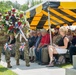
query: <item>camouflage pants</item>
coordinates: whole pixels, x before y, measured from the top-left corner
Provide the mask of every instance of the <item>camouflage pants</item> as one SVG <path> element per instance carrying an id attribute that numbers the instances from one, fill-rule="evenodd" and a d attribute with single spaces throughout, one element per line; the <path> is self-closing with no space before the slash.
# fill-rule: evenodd
<path id="1" fill-rule="evenodd" d="M 1 61 L 1 57 L 2 47 L 0 49 L 0 59 Z"/>
<path id="2" fill-rule="evenodd" d="M 1 45 L 0 50 L 0 59 L 1 61 L 1 56 L 3 45 Z"/>
<path id="3" fill-rule="evenodd" d="M 16 44 L 15 54 L 15 58 L 17 61 L 20 57 L 20 53 L 19 49 L 20 45 L 18 44 Z"/>
<path id="4" fill-rule="evenodd" d="M 6 62 L 10 62 L 11 53 L 7 48 L 5 51 L 5 58 Z"/>
<path id="5" fill-rule="evenodd" d="M 29 62 L 29 57 L 28 48 L 29 47 L 25 46 L 24 53 L 24 58 L 26 63 L 28 64 Z"/>
<path id="6" fill-rule="evenodd" d="M 12 50 L 10 51 L 13 56 L 15 53 L 15 43 L 12 47 Z"/>
<path id="7" fill-rule="evenodd" d="M 27 44 L 24 49 L 24 58 L 26 63 L 29 64 L 29 55 L 28 51 L 29 47 L 28 49 L 28 44 Z M 15 58 L 17 61 L 20 57 L 20 53 L 19 49 L 20 45 L 17 45 L 16 48 L 15 54 Z"/>
<path id="8" fill-rule="evenodd" d="M 10 62 L 11 52 L 13 50 L 15 50 L 15 46 L 14 44 L 11 48 L 13 49 L 11 51 L 8 49 L 5 50 L 5 58 L 6 62 Z"/>

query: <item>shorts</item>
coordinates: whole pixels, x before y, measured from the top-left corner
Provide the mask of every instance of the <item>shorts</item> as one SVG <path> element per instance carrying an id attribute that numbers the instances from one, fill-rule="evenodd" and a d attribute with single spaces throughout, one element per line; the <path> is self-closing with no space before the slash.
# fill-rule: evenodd
<path id="1" fill-rule="evenodd" d="M 67 49 L 59 48 L 55 48 L 58 54 L 66 54 L 67 53 Z"/>

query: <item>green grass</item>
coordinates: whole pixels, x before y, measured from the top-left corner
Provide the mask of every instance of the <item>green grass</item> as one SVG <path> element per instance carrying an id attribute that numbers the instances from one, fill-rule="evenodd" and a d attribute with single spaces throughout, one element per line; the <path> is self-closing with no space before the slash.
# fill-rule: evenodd
<path id="1" fill-rule="evenodd" d="M 17 74 L 6 68 L 0 65 L 0 75 L 17 75 Z"/>
<path id="2" fill-rule="evenodd" d="M 72 67 L 72 64 L 63 64 L 61 65 L 55 65 L 58 67 L 63 68 L 67 68 Z"/>

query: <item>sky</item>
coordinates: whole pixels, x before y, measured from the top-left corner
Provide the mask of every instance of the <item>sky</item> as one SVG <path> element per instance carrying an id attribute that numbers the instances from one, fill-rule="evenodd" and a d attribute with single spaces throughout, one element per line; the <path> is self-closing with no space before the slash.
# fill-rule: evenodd
<path id="1" fill-rule="evenodd" d="M 27 2 L 28 0 L 0 0 L 1 1 L 9 1 L 16 2 L 16 1 L 20 4 L 22 5 L 23 4 Z M 76 1 L 76 0 L 52 0 L 55 1 Z M 31 2 L 33 0 L 29 0 L 29 2 Z M 38 1 L 39 0 L 34 0 L 34 1 Z M 41 0 L 44 1 L 46 0 Z"/>

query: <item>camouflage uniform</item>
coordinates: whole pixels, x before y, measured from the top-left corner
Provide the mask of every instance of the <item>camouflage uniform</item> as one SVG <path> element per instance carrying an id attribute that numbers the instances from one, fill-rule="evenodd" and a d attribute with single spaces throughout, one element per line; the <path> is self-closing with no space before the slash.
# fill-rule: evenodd
<path id="1" fill-rule="evenodd" d="M 24 57 L 26 64 L 26 66 L 30 66 L 29 61 L 29 54 L 28 52 L 29 48 L 28 43 L 27 41 L 24 49 Z M 16 47 L 17 45 L 15 53 L 16 65 L 19 65 L 20 51 L 19 50 L 20 45 L 19 42 L 19 37 L 18 35 L 17 42 Z M 25 27 L 23 28 L 24 34 L 25 36 L 29 28 Z M 23 42 L 26 42 L 24 41 L 26 40 L 22 39 Z"/>
<path id="2" fill-rule="evenodd" d="M 19 46 L 20 48 L 19 36 L 16 38 L 16 44 L 15 51 L 15 55 L 16 65 L 19 65 L 19 61 L 20 55 Z"/>
<path id="3" fill-rule="evenodd" d="M 0 47 L 0 60 L 1 62 L 1 57 L 2 47 Z M 1 46 L 1 45 L 0 44 L 0 46 Z"/>
<path id="4" fill-rule="evenodd" d="M 16 46 L 15 53 L 16 65 L 21 65 L 19 63 L 20 53 L 19 49 L 20 45 L 17 41 Z"/>
<path id="5" fill-rule="evenodd" d="M 5 38 L 4 33 L 3 31 L 0 31 L 0 61 L 1 59 L 1 54 L 3 46 L 5 42 Z"/>
<path id="6" fill-rule="evenodd" d="M 2 48 L 4 48 L 4 45 L 7 40 L 6 36 L 8 35 L 4 35 L 4 32 L 2 31 L 0 31 L 0 59 L 1 61 L 1 56 Z M 7 67 L 9 68 L 13 67 L 10 65 L 10 52 L 7 48 L 5 51 L 4 49 L 5 55 L 5 59 L 7 63 Z"/>
<path id="7" fill-rule="evenodd" d="M 20 53 L 19 49 L 20 45 L 18 43 L 16 46 L 15 54 L 15 58 L 17 61 L 20 57 Z"/>
<path id="8" fill-rule="evenodd" d="M 29 56 L 28 51 L 29 47 L 28 49 L 28 43 L 26 41 L 26 45 L 24 49 L 24 59 L 26 60 L 25 63 L 26 61 L 26 66 L 30 66 L 29 61 Z M 16 46 L 15 57 L 16 61 L 16 65 L 19 65 L 20 51 L 19 50 L 20 45 L 17 41 Z"/>
<path id="9" fill-rule="evenodd" d="M 5 59 L 7 63 L 7 68 L 12 68 L 11 64 L 10 66 L 10 62 L 11 52 L 13 50 L 15 50 L 15 45 L 14 43 L 11 47 L 12 50 L 10 50 L 7 48 L 6 47 L 5 54 Z M 8 41 L 8 43 L 9 43 L 9 42 Z"/>
<path id="10" fill-rule="evenodd" d="M 5 52 L 5 59 L 7 63 L 7 68 L 12 68 L 11 64 L 10 66 L 10 61 L 11 53 L 9 49 L 6 49 Z"/>
<path id="11" fill-rule="evenodd" d="M 28 54 L 29 48 L 28 43 L 27 41 L 24 49 L 24 57 L 26 64 L 26 66 L 30 66 L 29 61 L 29 52 Z"/>
<path id="12" fill-rule="evenodd" d="M 10 62 L 11 53 L 10 50 L 6 49 L 5 52 L 5 59 L 7 63 Z"/>
<path id="13" fill-rule="evenodd" d="M 54 44 L 58 44 L 58 41 L 62 38 L 61 35 L 57 35 L 53 37 L 53 42 Z"/>
<path id="14" fill-rule="evenodd" d="M 1 60 L 1 53 L 2 47 L 0 47 L 0 62 Z"/>
<path id="15" fill-rule="evenodd" d="M 26 44 L 24 50 L 24 57 L 26 64 L 26 66 L 30 66 L 29 61 L 30 61 L 29 58 L 29 46 L 28 41 L 26 41 L 24 40 Z M 25 26 L 27 27 L 24 27 L 23 32 L 24 30 L 24 35 L 26 35 L 29 28 L 30 27 Z"/>

